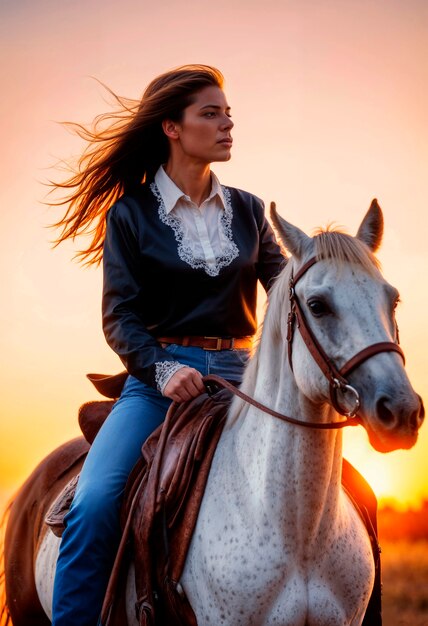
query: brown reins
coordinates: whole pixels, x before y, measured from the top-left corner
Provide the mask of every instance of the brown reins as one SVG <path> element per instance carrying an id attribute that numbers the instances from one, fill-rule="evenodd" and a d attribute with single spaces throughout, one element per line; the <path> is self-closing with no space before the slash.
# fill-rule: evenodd
<path id="1" fill-rule="evenodd" d="M 295 291 L 295 286 L 302 277 L 317 261 L 317 257 L 312 257 L 299 270 L 295 276 L 291 275 L 289 282 L 289 290 L 290 310 L 287 322 L 287 336 L 289 364 L 292 370 L 292 342 L 296 325 L 303 340 L 311 355 L 329 382 L 331 403 L 339 414 L 344 415 L 347 419 L 337 422 L 306 422 L 277 412 L 247 395 L 223 379 L 215 375 L 204 376 L 204 381 L 210 391 L 210 382 L 225 388 L 246 402 L 266 413 L 291 424 L 318 429 L 337 429 L 362 423 L 357 415 L 360 405 L 359 392 L 350 385 L 346 377 L 355 369 L 370 357 L 382 352 L 396 351 L 405 362 L 404 354 L 398 343 L 390 342 L 379 342 L 366 347 L 351 358 L 338 370 L 335 365 L 325 352 L 309 326 Z M 336 396 L 339 390 L 344 394 L 348 393 L 353 396 L 354 406 L 349 412 L 341 407 Z"/>
<path id="2" fill-rule="evenodd" d="M 217 390 L 211 387 L 210 382 L 216 385 L 227 389 L 240 398 L 249 404 L 266 413 L 285 422 L 296 425 L 314 429 L 338 429 L 347 426 L 352 426 L 359 425 L 360 422 L 358 418 L 348 418 L 339 422 L 332 422 L 320 423 L 306 422 L 286 415 L 278 412 L 272 409 L 252 398 L 224 379 L 214 374 L 211 374 L 203 377 L 203 381 L 207 388 L 209 393 L 213 393 Z"/>

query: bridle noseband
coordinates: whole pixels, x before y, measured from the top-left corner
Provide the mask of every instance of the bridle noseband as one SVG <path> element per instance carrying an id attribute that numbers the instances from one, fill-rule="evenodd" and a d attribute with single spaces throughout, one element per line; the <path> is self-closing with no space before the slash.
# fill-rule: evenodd
<path id="1" fill-rule="evenodd" d="M 396 351 L 405 362 L 404 354 L 398 343 L 390 342 L 379 342 L 365 348 L 350 359 L 338 370 L 335 365 L 325 352 L 309 326 L 295 291 L 295 286 L 303 276 L 317 261 L 317 257 L 312 257 L 300 268 L 294 278 L 292 273 L 289 282 L 289 291 L 290 309 L 287 322 L 287 335 L 289 364 L 292 370 L 292 345 L 295 327 L 297 327 L 307 348 L 329 383 L 331 403 L 338 413 L 354 419 L 360 407 L 360 400 L 358 391 L 350 385 L 346 377 L 363 362 L 372 356 L 382 352 Z M 349 412 L 340 406 L 337 396 L 339 390 L 345 394 L 351 394 L 354 406 Z"/>

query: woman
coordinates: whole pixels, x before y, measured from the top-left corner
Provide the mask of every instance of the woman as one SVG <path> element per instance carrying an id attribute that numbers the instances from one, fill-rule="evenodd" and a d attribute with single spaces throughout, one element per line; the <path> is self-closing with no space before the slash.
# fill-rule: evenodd
<path id="1" fill-rule="evenodd" d="M 271 279 L 278 273 L 284 261 L 264 213 L 262 202 L 250 194 L 233 188 L 222 187 L 210 168 L 212 162 L 230 160 L 233 125 L 220 71 L 208 66 L 190 65 L 167 72 L 151 82 L 138 105 L 118 98 L 124 112 L 98 118 L 93 133 L 80 127 L 78 131 L 91 145 L 82 158 L 79 171 L 61 187 L 71 191 L 68 196 L 69 208 L 57 226 L 64 228 L 58 242 L 88 231 L 94 234 L 91 246 L 81 253 L 88 263 L 103 261 L 104 278 L 103 301 L 103 326 L 107 342 L 122 360 L 129 374 L 122 394 L 94 442 L 83 467 L 73 505 L 68 513 L 57 565 L 53 605 L 53 626 L 94 626 L 98 621 L 106 586 L 120 536 L 119 511 L 125 483 L 146 438 L 162 422 L 171 400 L 186 401 L 205 391 L 201 376 L 212 372 L 239 383 L 250 352 L 251 340 L 256 328 L 256 286 L 259 279 L 267 290 Z"/>

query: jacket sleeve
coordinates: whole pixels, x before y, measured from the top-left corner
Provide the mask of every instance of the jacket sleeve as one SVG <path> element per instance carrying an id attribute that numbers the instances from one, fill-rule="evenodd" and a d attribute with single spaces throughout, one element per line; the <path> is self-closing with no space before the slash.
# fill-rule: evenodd
<path id="1" fill-rule="evenodd" d="M 141 277 L 145 269 L 139 245 L 138 228 L 127 202 L 120 200 L 107 213 L 106 233 L 103 254 L 103 288 L 102 309 L 103 329 L 108 344 L 118 355 L 129 373 L 148 385 L 161 390 L 174 372 L 182 366 L 167 352 L 163 349 L 153 336 L 149 333 L 142 320 L 142 313 L 145 299 L 156 296 L 152 294 L 143 293 Z"/>
<path id="2" fill-rule="evenodd" d="M 257 275 L 267 293 L 274 282 L 274 280 L 287 263 L 287 258 L 282 253 L 272 228 L 265 215 L 263 202 L 259 201 L 259 206 L 256 211 L 256 215 L 259 231 L 259 252 L 257 266 Z"/>

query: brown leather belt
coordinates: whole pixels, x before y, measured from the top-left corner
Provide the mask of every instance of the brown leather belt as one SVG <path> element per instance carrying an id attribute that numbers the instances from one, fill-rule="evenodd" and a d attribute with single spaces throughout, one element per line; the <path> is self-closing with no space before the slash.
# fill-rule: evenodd
<path id="1" fill-rule="evenodd" d="M 248 336 L 235 338 L 228 338 L 204 336 L 180 336 L 178 337 L 157 337 L 157 339 L 162 345 L 175 344 L 186 346 L 199 347 L 209 351 L 232 350 L 238 350 L 251 349 L 253 340 L 252 336 Z"/>

